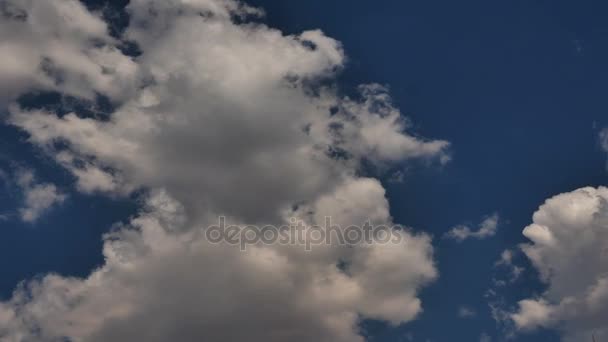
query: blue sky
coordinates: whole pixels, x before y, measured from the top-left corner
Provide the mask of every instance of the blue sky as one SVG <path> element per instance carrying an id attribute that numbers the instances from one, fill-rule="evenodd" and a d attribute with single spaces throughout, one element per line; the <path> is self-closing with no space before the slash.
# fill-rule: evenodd
<path id="1" fill-rule="evenodd" d="M 368 3 L 363 1 L 335 2 L 310 1 L 300 2 L 260 1 L 254 3 L 266 8 L 269 22 L 290 32 L 317 26 L 343 43 L 350 59 L 348 68 L 342 77 L 347 85 L 373 81 L 390 85 L 394 99 L 415 123 L 417 130 L 427 136 L 440 137 L 453 143 L 453 160 L 441 169 L 411 168 L 401 184 L 387 184 L 391 210 L 398 222 L 429 231 L 439 237 L 455 224 L 470 222 L 476 224 L 486 215 L 497 212 L 502 216 L 497 235 L 489 240 L 455 243 L 438 239 L 438 259 L 442 279 L 423 292 L 426 308 L 421 319 L 402 329 L 435 341 L 475 341 L 482 330 L 498 338 L 484 294 L 491 285 L 491 278 L 501 272 L 492 268 L 502 251 L 526 240 L 520 232 L 530 223 L 532 214 L 547 197 L 586 186 L 605 185 L 608 179 L 604 166 L 606 158 L 598 142 L 597 131 L 608 123 L 605 91 L 608 85 L 607 44 L 608 25 L 603 18 L 608 5 L 599 1 L 520 1 L 498 2 L 476 1 L 411 1 Z M 540 290 L 533 271 L 528 269 L 523 279 L 503 294 L 512 301 Z M 518 335 L 516 341 L 557 340 L 553 334 L 542 333 Z M 479 311 L 476 318 L 465 320 L 456 317 L 461 304 Z M 392 341 L 402 333 L 382 326 L 379 333 Z"/>
<path id="2" fill-rule="evenodd" d="M 265 17 L 259 20 L 287 35 L 315 28 L 341 43 L 346 56 L 340 71 L 332 80 L 341 93 L 356 97 L 358 84 L 378 83 L 387 87 L 395 107 L 410 120 L 412 136 L 449 141 L 449 162 L 443 164 L 431 158 L 397 160 L 390 167 L 356 171 L 361 174 L 379 178 L 385 189 L 393 221 L 431 235 L 438 279 L 420 285 L 418 294 L 423 308 L 416 318 L 397 326 L 363 316 L 362 333 L 369 341 L 557 341 L 565 335 L 553 325 L 523 332 L 515 329 L 509 320 L 498 321 L 492 316 L 491 305 L 513 313 L 519 300 L 540 297 L 549 286 L 540 282 L 539 266 L 535 267 L 517 245 L 530 241 L 521 231 L 532 222 L 533 213 L 549 198 L 587 186 L 598 187 L 607 184 L 606 152 L 601 149 L 600 132 L 608 123 L 606 93 L 608 85 L 608 4 L 598 1 L 377 1 L 306 1 L 252 0 L 247 3 L 265 9 Z M 76 185 L 75 165 L 61 164 L 56 153 L 28 140 L 33 133 L 23 124 L 16 124 L 1 96 L 0 100 L 3 122 L 0 128 L 0 167 L 1 173 L 0 212 L 8 217 L 0 221 L 0 300 L 9 301 L 18 283 L 53 273 L 66 277 L 85 277 L 104 264 L 102 236 L 141 213 L 147 190 L 166 178 L 147 175 L 142 188 L 117 195 L 83 190 Z M 68 102 L 58 94 L 69 92 L 59 86 L 39 94 L 34 86 L 21 91 L 17 101 L 24 108 L 51 108 L 51 112 L 81 111 L 84 118 L 112 112 L 122 99 L 109 106 L 103 89 L 93 87 L 98 97 L 90 103 L 73 95 Z M 26 222 L 18 216 L 28 189 L 15 180 L 23 170 L 32 170 L 39 184 L 54 184 L 67 200 L 49 207 L 35 222 Z M 445 237 L 446 232 L 461 224 L 476 230 L 482 221 L 495 213 L 498 218 L 496 233 L 482 239 L 471 238 L 460 242 Z M 124 2 L 86 1 L 90 9 L 103 9 L 118 33 L 125 25 Z M 510 265 L 495 265 L 506 249 L 514 251 L 513 264 L 524 268 L 521 276 L 504 286 L 497 286 L 494 280 L 509 280 Z M 469 318 L 458 314 L 464 308 L 472 312 Z M 242 177 L 256 178 L 243 168 Z M 177 144 L 180 154 L 190 146 Z M 135 167 L 124 168 L 126 178 Z M 589 328 L 605 331 L 605 324 Z M 107 167 L 120 169 L 120 161 Z M 101 99 L 94 111 L 88 107 Z M 165 185 L 171 190 L 173 177 Z M 106 157 L 99 151 L 98 161 Z M 187 209 L 190 197 L 183 200 Z M 0 314 L 0 338 L 3 328 Z M 488 290 L 497 291 L 488 297 Z"/>

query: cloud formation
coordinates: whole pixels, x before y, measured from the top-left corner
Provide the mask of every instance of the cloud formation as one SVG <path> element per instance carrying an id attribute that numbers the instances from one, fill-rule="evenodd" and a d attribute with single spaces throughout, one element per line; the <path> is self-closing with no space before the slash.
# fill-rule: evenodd
<path id="1" fill-rule="evenodd" d="M 502 267 L 506 268 L 510 270 L 510 277 L 506 280 L 498 279 L 494 279 L 495 285 L 499 286 L 503 286 L 507 284 L 507 282 L 510 283 L 517 281 L 525 270 L 523 267 L 517 265 L 513 263 L 514 255 L 515 251 L 507 249 L 502 252 L 499 260 L 495 264 L 496 267 Z"/>
<path id="2" fill-rule="evenodd" d="M 74 174 L 78 190 L 118 196 L 145 189 L 146 204 L 137 216 L 104 237 L 105 264 L 84 279 L 48 275 L 21 285 L 10 300 L 0 303 L 0 338 L 9 341 L 136 341 L 235 341 L 362 341 L 357 324 L 363 317 L 400 324 L 414 319 L 423 309 L 417 290 L 437 277 L 430 237 L 401 228 L 390 231 L 401 236 L 400 244 L 355 246 L 328 245 L 306 253 L 302 246 L 255 246 L 242 253 L 238 247 L 212 244 L 204 240 L 204 229 L 222 215 L 239 224 L 281 224 L 295 216 L 309 225 L 322 224 L 327 215 L 343 227 L 365 221 L 390 225 L 389 205 L 380 181 L 359 176 L 362 164 L 384 165 L 414 158 L 448 159 L 446 141 L 421 139 L 408 132 L 411 125 L 392 104 L 386 88 L 374 84 L 361 86 L 359 96 L 343 97 L 331 81 L 346 59 L 339 42 L 315 30 L 291 36 L 248 19 L 262 12 L 231 0 L 132 0 L 127 8 L 131 20 L 121 39 L 135 41 L 142 53 L 136 57 L 124 56 L 117 47 L 121 42 L 107 35 L 107 24 L 73 0 L 34 1 L 10 0 L 3 14 L 1 27 L 25 33 L 1 40 L 5 58 L 18 61 L 23 54 L 38 60 L 22 64 L 19 74 L 0 72 L 0 85 L 10 88 L 11 99 L 28 90 L 49 89 L 86 99 L 101 93 L 116 102 L 116 108 L 106 119 L 94 118 L 78 112 L 64 114 L 11 104 L 8 122 L 29 134 L 29 140 Z M 48 68 L 31 68 L 47 60 Z"/>
<path id="3" fill-rule="evenodd" d="M 462 242 L 463 241 L 471 238 L 480 240 L 494 236 L 496 234 L 498 226 L 499 218 L 498 214 L 494 214 L 489 216 L 482 221 L 479 225 L 478 230 L 473 230 L 468 226 L 464 225 L 460 225 L 453 228 L 445 234 L 444 233 L 444 238 L 452 239 L 458 242 Z"/>
<path id="4" fill-rule="evenodd" d="M 21 189 L 23 193 L 24 201 L 23 205 L 19 210 L 19 217 L 25 222 L 31 223 L 35 221 L 52 207 L 61 203 L 64 202 L 67 196 L 59 191 L 55 185 L 50 183 L 37 183 L 33 171 L 25 169 L 18 169 L 17 184 Z"/>
<path id="5" fill-rule="evenodd" d="M 98 14 L 90 13 L 79 1 L 65 0 L 44 1 L 28 0 L 5 0 L 0 3 L 0 106 L 4 106 L 9 101 L 26 91 L 39 90 L 55 90 L 67 94 L 90 99 L 94 98 L 96 91 L 118 99 L 129 94 L 133 84 L 129 82 L 132 78 L 136 65 L 116 48 L 116 42 L 108 33 L 106 24 Z"/>
<path id="6" fill-rule="evenodd" d="M 605 319 L 608 315 L 608 188 L 602 187 L 597 188 L 587 187 L 568 193 L 561 194 L 549 199 L 534 213 L 533 223 L 524 229 L 523 234 L 533 243 L 523 245 L 522 249 L 539 273 L 543 282 L 547 284 L 547 289 L 541 296 L 520 301 L 518 311 L 512 314 L 511 318 L 519 329 L 525 330 L 541 327 L 551 327 L 560 329 L 564 334 L 564 341 L 582 341 L 591 339 L 591 333 L 595 332 L 598 341 L 608 339 L 608 326 Z"/>

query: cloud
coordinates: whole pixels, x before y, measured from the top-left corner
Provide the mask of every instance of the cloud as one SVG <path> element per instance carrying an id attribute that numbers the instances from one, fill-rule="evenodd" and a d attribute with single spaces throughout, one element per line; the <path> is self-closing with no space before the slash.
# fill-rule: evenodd
<path id="1" fill-rule="evenodd" d="M 237 25 L 230 21 L 225 5 L 234 3 L 221 1 L 198 1 L 188 5 L 177 2 L 172 7 L 153 1 L 135 1 L 128 7 L 133 19 L 125 35 L 136 41 L 144 53 L 137 60 L 137 84 L 144 84 L 142 89 L 118 109 L 108 121 L 100 121 L 70 113 L 61 117 L 42 111 L 31 111 L 12 106 L 10 122 L 30 133 L 32 142 L 52 150 L 58 140 L 67 143 L 69 148 L 50 153 L 76 176 L 80 190 L 120 193 L 144 186 L 169 188 L 176 198 L 190 207 L 201 204 L 227 214 L 244 215 L 253 220 L 270 219 L 259 215 L 274 211 L 288 201 L 300 202 L 312 199 L 317 193 L 338 183 L 365 158 L 378 164 L 417 157 L 443 157 L 448 145 L 446 141 L 426 141 L 406 133 L 409 124 L 392 105 L 386 89 L 378 85 L 362 85 L 359 98 L 340 97 L 332 87 L 309 88 L 312 81 L 330 78 L 343 66 L 344 56 L 340 44 L 317 30 L 288 37 L 263 25 Z M 205 10 L 216 11 L 209 19 L 202 18 L 198 13 Z M 149 10 L 165 22 L 150 22 Z M 314 50 L 302 42 L 314 44 Z M 242 178 L 245 169 L 250 178 Z M 258 201 L 263 192 L 265 201 Z"/>
<path id="2" fill-rule="evenodd" d="M 599 134 L 599 138 L 600 146 L 604 152 L 608 153 L 608 127 L 602 129 Z M 607 163 L 607 167 L 608 169 L 608 165 Z"/>
<path id="3" fill-rule="evenodd" d="M 374 84 L 360 86 L 358 95 L 344 97 L 333 83 L 336 72 L 343 67 L 345 57 L 340 44 L 317 29 L 290 36 L 248 19 L 262 12 L 230 0 L 132 0 L 127 8 L 131 21 L 122 38 L 137 43 L 142 54 L 134 59 L 121 55 L 116 42 L 106 36 L 106 24 L 73 1 L 48 1 L 49 17 L 37 15 L 38 2 L 18 1 L 28 19 L 22 28 L 46 27 L 58 47 L 66 47 L 103 74 L 67 68 L 67 74 L 82 82 L 53 84 L 52 89 L 87 98 L 94 92 L 113 98 L 117 107 L 103 120 L 77 112 L 63 114 L 11 105 L 8 121 L 28 134 L 28 139 L 72 173 L 79 191 L 121 196 L 143 188 L 146 204 L 134 219 L 104 237 L 105 264 L 83 279 L 49 275 L 20 285 L 10 300 L 0 303 L 0 337 L 8 341 L 32 340 L 115 341 L 235 341 L 362 341 L 357 324 L 362 319 L 379 319 L 395 325 L 413 320 L 423 310 L 417 291 L 437 277 L 430 237 L 407 229 L 392 229 L 389 234 L 401 236 L 399 244 L 354 246 L 326 245 L 307 253 L 301 245 L 255 245 L 243 252 L 237 247 L 208 243 L 203 231 L 222 214 L 237 224 L 283 224 L 294 216 L 309 225 L 322 224 L 327 215 L 343 227 L 369 220 L 377 224 L 393 225 L 384 189 L 378 180 L 359 176 L 363 164 L 384 165 L 416 158 L 447 159 L 447 141 L 422 139 L 410 132 L 411 125 L 392 104 L 387 88 Z M 97 59 L 96 48 L 107 52 L 127 70 L 103 72 L 105 58 Z M 39 49 L 31 40 L 48 38 L 37 31 L 18 38 L 29 49 Z M 29 82 L 21 91 L 38 88 L 38 82 Z M 90 37 L 99 38 L 91 49 Z M 56 17 L 57 8 L 67 11 Z M 29 68 L 23 74 L 37 74 Z"/>
<path id="4" fill-rule="evenodd" d="M 608 152 L 608 127 L 603 129 L 602 129 L 599 134 L 600 141 L 600 145 L 602 149 L 606 152 Z"/>
<path id="5" fill-rule="evenodd" d="M 67 94 L 92 99 L 97 91 L 115 98 L 120 98 L 128 94 L 133 85 L 129 83 L 135 70 L 135 65 L 129 57 L 124 56 L 116 46 L 113 38 L 109 36 L 106 23 L 99 16 L 88 11 L 79 1 L 71 0 L 38 1 L 33 0 L 4 0 L 0 4 L 0 107 L 26 91 L 37 90 L 55 90 Z"/>
<path id="6" fill-rule="evenodd" d="M 463 306 L 459 308 L 458 313 L 458 317 L 463 318 L 471 318 L 476 316 L 477 315 L 476 311 L 468 307 Z"/>
<path id="7" fill-rule="evenodd" d="M 397 170 L 390 175 L 387 180 L 390 183 L 394 183 L 392 184 L 399 183 L 403 183 L 403 182 L 405 178 L 405 173 L 401 170 Z"/>
<path id="8" fill-rule="evenodd" d="M 596 188 L 588 187 L 561 194 L 547 200 L 534 214 L 532 223 L 524 229 L 523 233 L 532 243 L 523 245 L 522 249 L 539 273 L 542 281 L 547 284 L 547 289 L 541 296 L 520 301 L 518 311 L 511 314 L 511 318 L 519 329 L 525 330 L 540 327 L 551 327 L 563 331 L 565 341 L 590 340 L 592 332 L 596 332 L 598 340 L 608 339 L 608 326 L 605 319 L 608 315 L 608 229 L 608 188 L 602 187 Z"/>
<path id="9" fill-rule="evenodd" d="M 512 249 L 507 249 L 502 252 L 499 260 L 495 264 L 496 267 L 505 267 L 509 269 L 511 274 L 508 280 L 509 283 L 513 283 L 518 280 L 525 270 L 523 267 L 515 265 L 513 261 L 515 253 Z M 495 280 L 495 284 L 501 286 L 506 285 L 507 282 L 503 280 Z"/>
<path id="10" fill-rule="evenodd" d="M 491 342 L 492 340 L 491 336 L 487 335 L 489 334 L 483 333 L 480 336 L 479 341 L 482 342 Z"/>
<path id="11" fill-rule="evenodd" d="M 61 203 L 64 202 L 67 197 L 66 195 L 61 193 L 54 184 L 46 183 L 37 183 L 32 170 L 18 169 L 17 184 L 22 190 L 24 198 L 23 206 L 19 210 L 19 214 L 22 221 L 31 223 L 35 221 L 52 207 Z"/>
<path id="12" fill-rule="evenodd" d="M 105 265 L 83 280 L 50 275 L 22 286 L 15 293 L 10 301 L 2 304 L 0 316 L 11 317 L 4 322 L 0 321 L 0 334 L 9 339 L 38 334 L 40 340 L 52 341 L 65 335 L 77 341 L 130 341 L 134 338 L 150 341 L 184 340 L 257 340 L 282 341 L 288 338 L 298 341 L 352 341 L 363 340 L 357 334 L 358 316 L 385 320 L 397 324 L 413 319 L 420 310 L 420 301 L 415 295 L 417 287 L 433 279 L 436 273 L 431 258 L 431 248 L 427 236 L 394 231 L 407 239 L 402 245 L 372 246 L 357 248 L 330 246 L 313 254 L 306 254 L 302 248 L 271 246 L 253 247 L 244 252 L 238 248 L 208 243 L 199 229 L 191 228 L 180 234 L 171 233 L 183 219 L 183 208 L 162 192 L 150 198 L 148 207 L 127 226 L 105 237 L 104 249 Z M 349 263 L 347 274 L 337 266 L 337 259 Z M 33 321 L 37 329 L 31 331 Z"/>
<path id="13" fill-rule="evenodd" d="M 456 242 L 461 242 L 470 238 L 481 240 L 496 235 L 499 219 L 498 214 L 494 214 L 487 217 L 481 222 L 477 231 L 472 230 L 469 226 L 461 225 L 453 228 L 445 234 L 444 233 L 444 238 L 452 239 L 458 241 Z"/>

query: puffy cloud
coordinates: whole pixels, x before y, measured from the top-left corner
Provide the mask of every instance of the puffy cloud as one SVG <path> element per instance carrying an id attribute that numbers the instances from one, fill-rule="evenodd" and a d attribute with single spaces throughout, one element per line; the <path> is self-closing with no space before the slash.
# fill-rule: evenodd
<path id="1" fill-rule="evenodd" d="M 522 300 L 519 304 L 519 310 L 510 316 L 519 329 L 532 329 L 536 327 L 556 327 L 562 330 L 566 341 L 575 341 L 590 340 L 591 333 L 595 331 L 599 341 L 608 338 L 608 326 L 605 319 L 608 315 L 608 226 L 608 189 L 604 187 L 595 188 L 587 187 L 568 193 L 560 194 L 546 201 L 534 214 L 533 223 L 524 229 L 523 234 L 533 242 L 525 245 L 521 248 L 538 271 L 542 280 L 548 285 L 547 290 L 540 297 Z"/>
<path id="2" fill-rule="evenodd" d="M 67 196 L 59 191 L 54 184 L 46 183 L 36 183 L 36 182 L 33 172 L 30 170 L 20 169 L 17 180 L 17 184 L 22 188 L 24 199 L 24 205 L 19 210 L 19 214 L 21 219 L 26 222 L 34 222 L 44 213 L 52 207 L 65 201 Z"/>
<path id="3" fill-rule="evenodd" d="M 43 111 L 26 111 L 12 106 L 10 121 L 30 133 L 32 142 L 50 149 L 59 141 L 69 144 L 67 149 L 52 152 L 56 158 L 77 176 L 79 189 L 86 191 L 124 192 L 142 186 L 165 187 L 190 209 L 195 206 L 213 210 L 254 220 L 269 219 L 267 213 L 275 213 L 278 209 L 312 199 L 317 193 L 338 183 L 354 169 L 364 157 L 380 164 L 415 157 L 444 157 L 447 145 L 446 141 L 424 141 L 406 133 L 407 123 L 391 104 L 386 89 L 377 85 L 361 86 L 361 99 L 341 98 L 333 88 L 316 87 L 311 89 L 310 83 L 333 75 L 334 71 L 342 66 L 344 56 L 339 43 L 317 31 L 308 31 L 296 36 L 283 36 L 280 32 L 259 24 L 235 25 L 222 11 L 200 16 L 218 6 L 226 10 L 227 3 L 215 1 L 174 2 L 172 6 L 153 1 L 140 1 L 131 3 L 128 9 L 135 19 L 125 34 L 140 44 L 143 53 L 137 60 L 141 83 L 147 84 L 133 98 L 126 102 L 106 121 L 80 117 L 75 112 L 59 117 Z M 265 201 L 258 200 L 261 193 Z"/>
<path id="4" fill-rule="evenodd" d="M 115 40 L 109 36 L 106 23 L 96 14 L 91 13 L 77 0 L 38 1 L 34 0 L 3 0 L 0 4 L 0 107 L 25 91 L 38 90 L 56 90 L 67 94 L 93 99 L 96 92 L 103 93 L 114 98 L 123 98 L 133 86 L 130 82 L 136 68 L 135 63 L 117 49 Z"/>
<path id="5" fill-rule="evenodd" d="M 554 308 L 542 299 L 527 299 L 519 302 L 519 311 L 511 316 L 512 319 L 518 328 L 526 329 L 530 328 L 551 325 L 553 319 Z"/>
<path id="6" fill-rule="evenodd" d="M 336 123 L 341 125 L 339 131 L 339 137 L 344 140 L 343 144 L 337 145 L 344 148 L 349 152 L 360 158 L 364 157 L 376 163 L 387 161 L 396 161 L 401 160 L 405 157 L 440 156 L 442 162 L 446 162 L 449 158 L 444 152 L 449 143 L 445 141 L 439 141 L 425 142 L 412 136 L 401 134 L 409 125 L 408 121 L 401 116 L 400 112 L 391 105 L 391 101 L 386 88 L 376 84 L 359 87 L 364 99 L 363 103 L 354 102 L 348 99 L 343 102 L 343 107 L 349 118 Z"/>
<path id="7" fill-rule="evenodd" d="M 484 219 L 479 225 L 478 230 L 474 231 L 469 227 L 464 225 L 460 225 L 453 228 L 444 235 L 444 238 L 452 239 L 461 242 L 470 238 L 481 240 L 496 235 L 499 219 L 498 214 L 494 214 Z"/>
<path id="8" fill-rule="evenodd" d="M 132 0 L 127 8 L 132 20 L 123 35 L 137 43 L 142 54 L 132 60 L 124 55 L 117 59 L 129 65 L 128 72 L 111 75 L 111 83 L 86 81 L 87 88 L 116 99 L 118 107 L 104 119 L 92 118 L 75 111 L 62 115 L 46 110 L 25 109 L 12 104 L 8 121 L 28 133 L 31 141 L 74 174 L 79 191 L 119 195 L 146 188 L 147 203 L 137 217 L 104 238 L 105 264 L 83 280 L 52 275 L 19 286 L 11 299 L 0 304 L 0 336 L 5 340 L 60 341 L 67 337 L 75 341 L 261 340 L 268 341 L 360 341 L 358 323 L 363 317 L 400 324 L 414 319 L 423 309 L 417 290 L 437 277 L 429 236 L 398 228 L 389 230 L 398 243 L 353 245 L 330 244 L 307 251 L 299 245 L 255 245 L 245 251 L 230 245 L 208 243 L 203 232 L 222 214 L 238 224 L 283 224 L 294 216 L 309 226 L 324 223 L 326 215 L 342 227 L 367 221 L 392 226 L 383 186 L 375 179 L 358 177 L 363 161 L 380 165 L 416 158 L 447 160 L 446 141 L 429 141 L 408 133 L 410 126 L 391 102 L 386 88 L 376 85 L 361 86 L 359 97 L 343 97 L 330 83 L 345 59 L 340 43 L 316 30 L 289 36 L 246 18 L 261 12 L 229 0 Z M 72 36 L 69 32 L 52 36 L 59 42 L 90 54 L 89 40 Z M 73 17 L 98 18 L 78 6 Z M 89 96 L 62 85 L 57 90 L 77 96 Z M 27 14 L 38 6 L 31 2 L 19 3 Z M 110 38 L 101 46 L 119 55 Z M 56 0 L 47 6 L 61 6 L 69 2 Z M 130 91 L 122 91 L 121 85 L 138 85 Z M 102 21 L 95 33 L 106 32 Z"/>
<path id="9" fill-rule="evenodd" d="M 151 341 L 239 340 L 294 341 L 361 341 L 356 328 L 360 316 L 385 320 L 397 324 L 413 319 L 420 310 L 420 302 L 416 295 L 416 288 L 435 277 L 428 236 L 412 235 L 404 231 L 394 231 L 406 238 L 401 245 L 372 245 L 364 247 L 329 246 L 309 256 L 302 248 L 270 245 L 252 247 L 243 252 L 236 246 L 209 243 L 199 228 L 191 227 L 180 234 L 171 234 L 184 212 L 178 203 L 160 192 L 150 198 L 148 207 L 126 227 L 106 236 L 104 250 L 106 264 L 85 279 L 78 279 L 49 275 L 38 281 L 30 282 L 17 289 L 11 300 L 0 305 L 0 334 L 6 341 L 17 341 L 27 338 L 43 341 L 58 341 L 65 336 L 77 341 L 131 341 L 136 338 Z M 346 271 L 337 266 L 338 259 L 349 264 Z"/>
<path id="10" fill-rule="evenodd" d="M 167 185 L 184 194 L 181 199 L 192 193 L 192 185 L 222 206 L 219 210 L 235 210 L 241 202 L 255 202 L 264 208 L 249 207 L 252 215 L 269 210 L 289 197 L 304 200 L 340 177 L 342 172 L 327 155 L 328 149 L 345 152 L 355 162 L 362 157 L 395 159 L 443 153 L 447 143 L 441 141 L 424 142 L 402 133 L 405 126 L 383 88 L 376 86 L 362 86 L 363 101 L 337 98 L 332 89 L 323 89 L 320 96 L 307 95 L 303 81 L 331 75 L 331 71 L 341 66 L 343 57 L 339 44 L 318 31 L 309 31 L 297 36 L 285 36 L 264 26 L 238 26 L 224 19 L 203 19 L 197 16 L 166 14 L 173 23 L 151 41 L 146 40 L 149 27 L 136 19 L 127 32 L 141 44 L 145 52 L 138 60 L 144 78 L 153 80 L 134 99 L 128 102 L 106 123 L 71 115 L 60 118 L 40 112 L 25 113 L 13 108 L 12 121 L 32 134 L 32 141 L 46 145 L 63 139 L 71 144 L 71 150 L 56 154 L 78 177 L 80 188 L 84 190 L 120 191 L 135 186 Z M 156 2 L 134 2 L 130 8 L 136 18 L 146 5 L 155 8 Z M 124 179 L 115 173 L 111 178 L 106 169 L 126 170 Z M 242 179 L 242 169 L 257 178 L 256 182 Z M 256 200 L 261 191 L 267 194 L 265 202 Z M 312 42 L 317 48 L 309 49 L 302 41 Z M 330 108 L 339 107 L 337 115 L 330 116 Z M 201 1 L 199 10 L 210 5 Z M 139 25 L 147 29 L 141 33 Z M 305 182 L 294 181 L 306 178 Z"/>

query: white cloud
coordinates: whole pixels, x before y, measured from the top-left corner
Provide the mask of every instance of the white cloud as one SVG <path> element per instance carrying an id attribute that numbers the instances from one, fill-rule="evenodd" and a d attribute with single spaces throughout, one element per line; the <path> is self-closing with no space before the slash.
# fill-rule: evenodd
<path id="1" fill-rule="evenodd" d="M 507 249 L 502 252 L 499 260 L 495 264 L 496 267 L 505 267 L 510 269 L 510 276 L 508 280 L 509 283 L 512 283 L 518 280 L 525 270 L 523 267 L 514 264 L 513 260 L 515 252 L 511 249 Z M 501 280 L 495 280 L 495 284 L 501 286 L 506 285 L 507 281 Z"/>
<path id="2" fill-rule="evenodd" d="M 34 0 L 5 0 L 0 3 L 0 107 L 25 91 L 35 90 L 56 90 L 68 94 L 92 99 L 97 91 L 115 98 L 123 98 L 134 85 L 128 82 L 135 71 L 135 64 L 114 46 L 114 40 L 108 35 L 106 23 L 96 14 L 91 13 L 77 0 L 38 1 Z"/>
<path id="3" fill-rule="evenodd" d="M 462 225 L 454 227 L 444 235 L 444 238 L 452 239 L 461 242 L 470 238 L 481 240 L 496 235 L 499 219 L 498 213 L 493 215 L 489 216 L 482 221 L 476 231 L 472 230 L 469 226 Z"/>
<path id="4" fill-rule="evenodd" d="M 423 309 L 417 290 L 437 277 L 429 235 L 394 229 L 391 234 L 402 236 L 402 243 L 389 245 L 351 246 L 329 245 L 307 252 L 300 246 L 254 246 L 245 252 L 231 246 L 208 244 L 202 231 L 221 214 L 238 223 L 279 224 L 296 215 L 308 224 L 322 224 L 327 214 L 344 227 L 368 219 L 379 224 L 393 224 L 383 187 L 377 180 L 356 176 L 364 159 L 378 165 L 415 158 L 447 159 L 448 142 L 424 140 L 409 133 L 410 125 L 392 104 L 386 88 L 376 85 L 361 86 L 359 97 L 342 97 L 333 86 L 316 86 L 319 80 L 331 81 L 346 59 L 339 43 L 316 30 L 288 36 L 258 23 L 238 24 L 231 18 L 259 13 L 230 0 L 132 0 L 128 8 L 132 20 L 124 35 L 137 43 L 143 53 L 133 61 L 124 56 L 112 56 L 128 65 L 128 72 L 110 73 L 106 82 L 85 81 L 89 88 L 117 99 L 118 109 L 103 121 L 72 113 L 60 117 L 56 113 L 11 106 L 9 121 L 29 134 L 31 141 L 76 175 L 78 190 L 119 195 L 141 188 L 148 189 L 148 204 L 129 224 L 104 238 L 105 264 L 84 280 L 51 275 L 22 285 L 9 301 L 0 303 L 0 336 L 8 341 L 35 340 L 53 341 L 68 337 L 75 341 L 198 341 L 202 340 L 303 341 L 362 341 L 357 324 L 361 318 L 380 319 L 397 325 L 414 319 Z M 59 45 L 78 46 L 77 51 L 92 51 L 88 43 L 65 28 L 53 37 Z M 68 16 L 99 22 L 78 6 Z M 63 85 L 54 87 L 71 95 L 89 96 Z M 38 27 L 45 17 L 32 15 L 30 26 Z M 121 85 L 140 85 L 131 92 L 121 92 Z M 22 1 L 21 8 L 35 10 L 37 4 Z M 118 55 L 110 39 L 104 48 Z M 106 31 L 102 22 L 93 32 L 98 35 Z M 51 8 L 71 2 L 49 1 Z M 23 44 L 34 38 L 24 35 Z"/>
<path id="5" fill-rule="evenodd" d="M 501 253 L 500 259 L 494 264 L 497 265 L 512 265 L 514 256 L 514 254 L 513 250 L 507 249 Z"/>
<path id="6" fill-rule="evenodd" d="M 273 212 L 287 201 L 299 202 L 309 200 L 317 193 L 336 184 L 365 157 L 379 163 L 418 157 L 442 157 L 448 144 L 444 141 L 424 141 L 403 132 L 409 126 L 391 104 L 385 88 L 375 85 L 361 86 L 361 99 L 340 98 L 332 88 L 317 89 L 318 95 L 311 94 L 306 85 L 310 80 L 333 77 L 333 70 L 341 67 L 344 57 L 339 43 L 317 31 L 307 31 L 298 36 L 285 36 L 262 25 L 236 25 L 221 16 L 204 19 L 198 13 L 217 1 L 196 1 L 197 11 L 189 12 L 186 7 L 181 14 L 170 12 L 164 14 L 171 25 L 155 27 L 138 20 L 127 31 L 127 35 L 138 40 L 144 53 L 137 59 L 140 78 L 150 84 L 117 110 L 107 122 L 81 118 L 72 113 L 61 118 L 42 111 L 24 111 L 13 106 L 10 121 L 31 134 L 31 141 L 49 149 L 58 141 L 68 142 L 69 149 L 54 153 L 57 159 L 77 176 L 81 190 L 120 192 L 141 186 L 164 186 L 189 207 L 195 205 L 214 206 L 214 210 L 259 220 L 261 214 Z M 130 10 L 137 17 L 147 13 L 150 6 L 160 12 L 155 1 L 132 2 Z M 328 156 L 328 151 L 349 157 L 339 163 Z M 301 42 L 310 41 L 317 46 L 313 51 Z M 243 170 L 247 170 L 249 178 L 243 178 Z M 265 201 L 258 201 L 263 192 Z"/>
<path id="7" fill-rule="evenodd" d="M 608 338 L 608 326 L 605 319 L 608 315 L 608 214 L 608 189 L 604 187 L 594 188 L 589 187 L 558 195 L 546 201 L 533 215 L 533 223 L 524 229 L 523 234 L 533 242 L 525 245 L 521 248 L 541 275 L 541 279 L 548 285 L 547 291 L 539 297 L 526 299 L 519 302 L 519 310 L 510 316 L 519 329 L 533 329 L 537 327 L 552 327 L 562 330 L 566 341 L 590 340 L 593 330 L 600 341 Z"/>
<path id="8" fill-rule="evenodd" d="M 282 341 L 286 338 L 297 341 L 353 341 L 362 340 L 357 334 L 358 315 L 384 320 L 397 324 L 413 319 L 420 310 L 420 301 L 415 295 L 417 287 L 433 279 L 436 273 L 430 257 L 431 249 L 427 236 L 395 231 L 407 238 L 402 245 L 372 246 L 357 248 L 330 246 L 309 254 L 301 248 L 273 246 L 250 247 L 245 253 L 234 247 L 207 243 L 199 229 L 190 227 L 180 234 L 173 234 L 176 222 L 183 222 L 183 209 L 163 192 L 150 199 L 150 206 L 126 227 L 106 237 L 104 249 L 106 264 L 86 279 L 74 279 L 50 275 L 21 287 L 0 312 L 0 316 L 12 317 L 3 324 L 0 320 L 0 335 L 9 340 L 32 335 L 31 325 L 34 321 L 41 340 L 50 341 L 66 335 L 77 341 L 131 341 L 135 338 L 148 341 L 189 340 L 255 340 Z M 349 262 L 348 273 L 341 271 L 337 265 L 337 259 Z"/>
<path id="9" fill-rule="evenodd" d="M 519 329 L 528 329 L 537 327 L 548 326 L 553 323 L 554 308 L 542 299 L 527 299 L 519 302 L 519 311 L 511 315 L 511 318 Z"/>
<path id="10" fill-rule="evenodd" d="M 32 170 L 18 169 L 19 174 L 17 179 L 17 183 L 23 192 L 24 201 L 23 205 L 19 210 L 20 219 L 26 222 L 35 222 L 40 216 L 46 212 L 52 207 L 65 201 L 67 196 L 59 191 L 54 184 L 46 183 L 37 183 Z"/>

